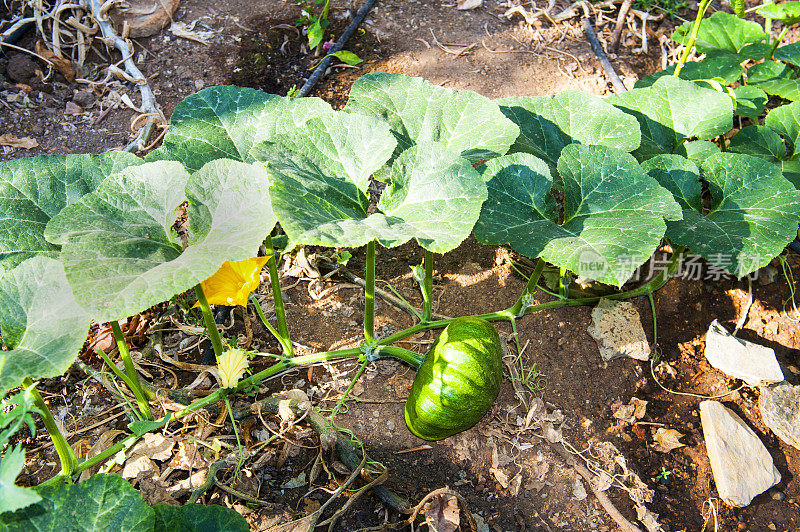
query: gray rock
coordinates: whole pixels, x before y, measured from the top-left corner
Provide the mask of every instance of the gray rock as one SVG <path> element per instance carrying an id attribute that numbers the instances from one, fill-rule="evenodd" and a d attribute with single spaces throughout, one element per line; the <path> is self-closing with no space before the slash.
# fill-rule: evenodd
<path id="1" fill-rule="evenodd" d="M 800 450 L 800 386 L 794 386 L 785 381 L 772 386 L 760 387 L 759 406 L 764 423 L 783 441 L 788 444 Z"/>
<path id="2" fill-rule="evenodd" d="M 606 361 L 620 357 L 628 357 L 645 361 L 649 360 L 651 350 L 643 329 L 638 311 L 632 303 L 625 301 L 618 301 L 602 298 L 593 310 L 592 315 L 593 323 L 587 330 L 597 343 L 602 357 Z"/>
<path id="3" fill-rule="evenodd" d="M 705 356 L 711 365 L 732 377 L 744 380 L 748 385 L 755 386 L 765 385 L 783 381 L 784 377 L 773 350 L 767 347 L 736 338 L 732 335 L 715 319 L 711 324 L 706 335 Z"/>
<path id="4" fill-rule="evenodd" d="M 721 498 L 728 504 L 735 507 L 748 506 L 754 497 L 780 482 L 781 475 L 774 465 L 772 457 L 756 434 L 732 411 L 718 401 L 702 401 L 700 405 L 701 422 L 707 450 L 717 490 Z"/>

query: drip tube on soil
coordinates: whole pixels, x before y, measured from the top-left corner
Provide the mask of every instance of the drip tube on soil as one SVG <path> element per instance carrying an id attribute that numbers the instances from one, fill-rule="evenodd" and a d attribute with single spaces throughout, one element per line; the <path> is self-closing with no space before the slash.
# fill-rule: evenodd
<path id="1" fill-rule="evenodd" d="M 334 58 L 334 54 L 343 49 L 345 44 L 365 18 L 377 0 L 368 0 L 357 12 L 351 23 L 342 34 L 335 44 L 331 47 L 326 55 L 299 91 L 298 96 L 303 97 L 307 96 L 329 67 Z"/>
<path id="2" fill-rule="evenodd" d="M 3 45 L 7 44 L 12 45 L 17 43 L 27 31 L 31 29 L 34 25 L 34 19 L 32 18 L 20 20 L 0 34 L 0 58 L 4 57 L 4 49 Z"/>
<path id="3" fill-rule="evenodd" d="M 615 88 L 615 92 L 626 92 L 627 89 L 615 71 L 604 51 L 599 41 L 590 21 L 587 17 L 583 17 L 582 21 L 585 33 L 595 54 L 598 58 L 603 69 Z"/>

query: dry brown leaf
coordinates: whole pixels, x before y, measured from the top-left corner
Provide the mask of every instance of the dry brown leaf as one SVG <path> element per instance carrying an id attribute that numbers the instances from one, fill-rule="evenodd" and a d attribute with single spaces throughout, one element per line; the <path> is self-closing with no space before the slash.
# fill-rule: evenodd
<path id="1" fill-rule="evenodd" d="M 6 146 L 25 149 L 31 149 L 39 146 L 39 143 L 34 138 L 28 137 L 19 138 L 12 134 L 9 133 L 0 135 L 0 146 Z"/>
<path id="2" fill-rule="evenodd" d="M 503 489 L 507 489 L 509 486 L 509 480 L 507 474 L 503 471 L 499 469 L 491 468 L 490 467 L 490 471 Z"/>
<path id="3" fill-rule="evenodd" d="M 185 441 L 178 442 L 178 450 L 169 463 L 169 466 L 175 469 L 189 470 L 204 469 L 207 465 L 201 453 L 196 444 Z"/>
<path id="4" fill-rule="evenodd" d="M 60 72 L 69 83 L 72 83 L 76 77 L 76 73 L 69 59 L 57 56 L 57 55 L 47 48 L 46 44 L 42 40 L 38 40 L 35 46 L 35 51 L 37 54 L 53 64 L 54 68 Z"/>
<path id="5" fill-rule="evenodd" d="M 647 401 L 642 400 L 633 396 L 627 405 L 621 405 L 616 408 L 613 413 L 613 417 L 628 423 L 633 424 L 635 421 L 643 418 L 646 412 Z"/>
<path id="6" fill-rule="evenodd" d="M 667 453 L 671 450 L 686 446 L 678 440 L 685 435 L 674 429 L 666 429 L 662 427 L 657 430 L 654 439 L 656 443 L 655 450 L 663 453 Z"/>
<path id="7" fill-rule="evenodd" d="M 459 507 L 456 496 L 443 494 L 433 498 L 425 505 L 424 512 L 427 524 L 431 532 L 454 532 L 458 529 L 460 524 Z"/>
<path id="8" fill-rule="evenodd" d="M 141 441 L 136 444 L 131 451 L 131 455 L 140 454 L 148 457 L 154 460 L 165 461 L 172 457 L 172 450 L 175 443 L 173 439 L 167 438 L 159 434 L 146 433 Z"/>
<path id="9" fill-rule="evenodd" d="M 456 6 L 458 10 L 468 10 L 475 9 L 482 6 L 484 0 L 458 0 Z"/>
<path id="10" fill-rule="evenodd" d="M 125 463 L 121 476 L 126 479 L 135 479 L 139 477 L 139 475 L 145 473 L 147 478 L 154 478 L 160 475 L 160 470 L 152 460 L 146 456 L 137 454 L 128 458 Z"/>

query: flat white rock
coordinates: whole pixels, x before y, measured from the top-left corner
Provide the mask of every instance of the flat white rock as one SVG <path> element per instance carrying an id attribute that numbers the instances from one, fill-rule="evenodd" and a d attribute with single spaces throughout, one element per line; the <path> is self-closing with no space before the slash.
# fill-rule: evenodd
<path id="1" fill-rule="evenodd" d="M 748 506 L 754 497 L 780 482 L 781 476 L 774 464 L 771 455 L 756 434 L 732 411 L 719 402 L 707 400 L 700 403 L 701 422 L 707 450 L 717 490 L 721 498 L 728 504 L 735 507 Z"/>
<path id="2" fill-rule="evenodd" d="M 736 338 L 715 319 L 711 324 L 706 335 L 705 356 L 712 366 L 732 377 L 744 380 L 749 386 L 758 386 L 782 382 L 785 378 L 772 349 L 755 343 Z"/>
<path id="3" fill-rule="evenodd" d="M 602 358 L 607 361 L 619 357 L 628 357 L 645 361 L 649 360 L 651 350 L 643 329 L 638 311 L 632 303 L 625 301 L 618 301 L 602 298 L 592 312 L 593 323 L 587 330 L 597 343 Z"/>
<path id="4" fill-rule="evenodd" d="M 765 387 L 760 387 L 759 406 L 764 423 L 783 441 L 788 444 L 800 450 L 800 386 L 794 386 L 785 381 L 777 384 Z"/>

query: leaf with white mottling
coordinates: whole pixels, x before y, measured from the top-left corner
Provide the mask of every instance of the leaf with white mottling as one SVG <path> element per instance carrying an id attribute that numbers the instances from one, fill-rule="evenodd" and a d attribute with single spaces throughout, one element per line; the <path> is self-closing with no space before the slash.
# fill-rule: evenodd
<path id="1" fill-rule="evenodd" d="M 24 260 L 37 254 L 57 255 L 59 248 L 45 240 L 43 232 L 47 222 L 65 207 L 96 188 L 106 177 L 126 167 L 143 163 L 142 159 L 125 152 L 110 152 L 98 155 L 50 155 L 0 162 L 0 272 L 12 268 Z"/>
<path id="2" fill-rule="evenodd" d="M 90 322 L 89 316 L 78 306 L 66 278 L 61 263 L 48 257 L 38 256 L 29 259 L 4 274 L 0 281 L 0 334 L 9 351 L 0 351 L 0 390 L 8 390 L 21 384 L 22 380 L 27 377 L 35 379 L 59 376 L 65 372 L 76 358 L 86 338 Z"/>
<path id="3" fill-rule="evenodd" d="M 544 160 L 554 167 L 564 147 L 574 142 L 591 145 L 600 145 L 631 152 L 640 146 L 641 134 L 636 120 L 595 95 L 569 90 L 552 96 L 536 97 L 514 97 L 497 100 L 504 114 L 520 127 L 520 134 L 511 149 L 512 152 L 530 153 Z"/>
<path id="4" fill-rule="evenodd" d="M 180 162 L 191 172 L 198 170 L 207 163 L 215 159 L 224 158 L 247 162 L 253 162 L 248 157 L 249 150 L 255 145 L 293 128 L 316 116 L 333 112 L 329 105 L 319 98 L 297 98 L 281 97 L 249 88 L 230 86 L 217 86 L 204 89 L 186 98 L 176 106 L 171 119 L 171 125 L 161 147 L 147 156 L 147 161 L 164 160 L 175 160 Z"/>
<path id="5" fill-rule="evenodd" d="M 436 86 L 421 78 L 389 73 L 370 73 L 359 78 L 352 86 L 345 111 L 362 114 L 380 119 L 388 123 L 398 142 L 395 156 L 416 143 L 441 142 L 448 150 L 455 151 L 473 162 L 505 154 L 518 135 L 519 129 L 503 116 L 496 102 L 471 91 L 457 90 Z"/>
<path id="6" fill-rule="evenodd" d="M 77 301 L 99 322 L 121 319 L 146 309 L 192 287 L 213 274 L 225 260 L 242 260 L 256 255 L 258 248 L 275 223 L 268 195 L 269 179 L 263 166 L 218 158 L 190 176 L 179 163 L 164 161 L 149 163 L 126 170 L 109 178 L 95 191 L 64 210 L 49 223 L 46 229 L 48 239 L 63 246 L 61 258 Z M 188 198 L 188 246 L 181 252 L 181 241 L 172 228 L 176 218 L 175 209 Z"/>
<path id="7" fill-rule="evenodd" d="M 610 103 L 633 116 L 639 121 L 642 134 L 642 146 L 633 153 L 641 161 L 662 153 L 673 153 L 683 139 L 694 137 L 701 139 L 710 139 L 730 131 L 733 126 L 733 103 L 730 97 L 714 90 L 701 87 L 692 82 L 679 79 L 672 76 L 661 77 L 651 86 L 613 95 L 606 100 Z"/>
<path id="8" fill-rule="evenodd" d="M 42 486 L 35 488 L 42 500 L 19 511 L 0 514 L 0 525 L 4 531 L 15 532 L 53 532 L 57 531 L 92 532 L 124 531 L 129 532 L 152 532 L 155 522 L 155 513 L 144 501 L 138 491 L 118 475 L 108 474 L 99 474 L 80 484 L 59 484 L 52 486 Z"/>
<path id="9" fill-rule="evenodd" d="M 793 157 L 800 154 L 800 102 L 794 102 L 773 109 L 768 113 L 765 121 L 765 125 L 779 134 L 789 142 Z"/>
<path id="10" fill-rule="evenodd" d="M 550 192 L 554 182 L 546 162 L 526 154 L 516 154 L 490 160 L 483 170 L 488 179 L 489 195 L 475 229 L 476 239 L 487 244 L 510 244 L 513 249 L 529 257 L 540 257 L 553 264 L 605 283 L 621 286 L 639 265 L 648 259 L 659 244 L 666 228 L 664 219 L 680 218 L 680 210 L 670 194 L 646 174 L 631 155 L 609 148 L 573 144 L 564 149 L 557 165 L 562 184 L 556 187 L 564 193 L 564 222 L 559 226 L 556 204 Z M 587 262 L 600 263 L 602 267 L 589 276 L 585 268 Z"/>
<path id="11" fill-rule="evenodd" d="M 391 134 L 372 118 L 343 112 L 339 117 L 309 122 L 293 136 L 286 135 L 286 144 L 264 145 L 256 156 L 267 162 L 273 184 L 270 191 L 276 216 L 289 237 L 297 243 L 338 247 L 358 247 L 376 239 L 385 247 L 394 247 L 414 238 L 425 248 L 440 253 L 453 249 L 468 236 L 480 211 L 480 205 L 486 197 L 485 185 L 470 163 L 440 142 L 422 143 L 407 149 L 395 161 L 389 173 L 390 183 L 382 195 L 375 213 L 369 213 L 368 176 L 391 158 L 395 144 Z M 349 131 L 334 150 L 332 132 Z M 373 139 L 372 144 L 363 142 L 364 137 Z"/>
<path id="12" fill-rule="evenodd" d="M 662 156 L 649 160 L 642 165 L 653 177 L 675 193 L 675 186 L 669 182 L 679 183 L 687 201 L 681 201 L 683 220 L 668 221 L 666 236 L 678 245 L 685 246 L 711 263 L 739 277 L 746 275 L 766 265 L 783 250 L 786 245 L 794 239 L 800 219 L 800 194 L 782 174 L 776 165 L 752 156 L 733 153 L 717 153 L 703 160 L 700 170 L 692 169 L 681 156 Z M 710 212 L 702 215 L 701 178 L 708 184 L 711 201 Z"/>

